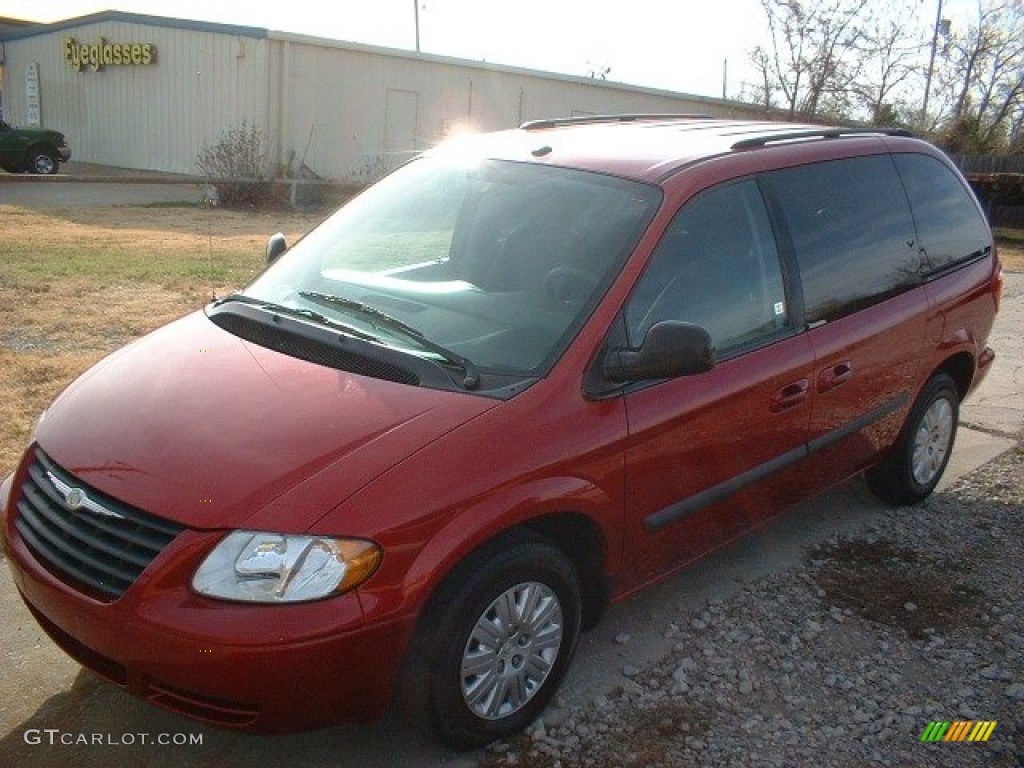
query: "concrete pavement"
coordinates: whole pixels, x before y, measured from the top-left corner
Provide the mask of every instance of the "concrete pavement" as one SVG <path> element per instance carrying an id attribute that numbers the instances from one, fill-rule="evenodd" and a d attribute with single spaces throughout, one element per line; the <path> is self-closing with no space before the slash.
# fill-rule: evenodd
<path id="1" fill-rule="evenodd" d="M 114 168 L 71 161 L 61 166 L 60 172 L 52 176 L 0 173 L 0 205 L 19 205 L 42 209 L 120 205 L 144 205 L 164 203 L 197 203 L 203 200 L 204 187 L 197 178 L 182 175 Z"/>

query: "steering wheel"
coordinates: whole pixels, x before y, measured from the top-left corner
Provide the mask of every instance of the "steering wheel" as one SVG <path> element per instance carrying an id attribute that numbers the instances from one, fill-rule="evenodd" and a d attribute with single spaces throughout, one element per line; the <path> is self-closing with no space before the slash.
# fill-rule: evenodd
<path id="1" fill-rule="evenodd" d="M 552 297 L 560 302 L 582 302 L 599 286 L 599 278 L 595 274 L 580 268 L 569 266 L 558 266 L 548 272 L 543 281 L 545 291 Z"/>

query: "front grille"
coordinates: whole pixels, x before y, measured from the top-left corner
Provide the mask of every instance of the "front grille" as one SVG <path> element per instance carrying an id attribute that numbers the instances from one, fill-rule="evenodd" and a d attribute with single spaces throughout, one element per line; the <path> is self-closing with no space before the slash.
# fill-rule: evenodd
<path id="1" fill-rule="evenodd" d="M 176 523 L 161 519 L 118 501 L 86 485 L 54 463 L 42 450 L 35 448 L 34 457 L 16 505 L 15 526 L 28 547 L 39 561 L 56 576 L 98 599 L 110 601 L 119 597 L 131 586 L 146 567 L 184 528 Z"/>

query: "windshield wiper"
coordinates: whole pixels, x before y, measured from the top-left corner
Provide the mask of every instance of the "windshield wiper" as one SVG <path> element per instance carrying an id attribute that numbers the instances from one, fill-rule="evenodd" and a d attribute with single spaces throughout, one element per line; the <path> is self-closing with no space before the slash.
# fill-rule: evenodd
<path id="1" fill-rule="evenodd" d="M 480 379 L 477 368 L 470 360 L 447 348 L 428 339 L 421 331 L 374 307 L 353 299 L 312 291 L 300 291 L 299 295 L 312 302 L 339 307 L 357 312 L 371 319 L 374 324 L 387 329 L 397 331 L 411 338 L 422 348 L 439 356 L 447 362 L 462 369 L 464 373 L 463 387 L 469 391 L 479 387 Z"/>
<path id="2" fill-rule="evenodd" d="M 338 328 L 348 335 L 366 341 L 379 343 L 379 339 L 372 335 L 330 318 L 316 311 L 304 308 L 293 308 L 238 293 L 233 293 L 213 302 L 213 305 L 218 307 L 230 302 L 237 302 L 255 306 L 270 312 L 309 319 L 319 324 Z"/>

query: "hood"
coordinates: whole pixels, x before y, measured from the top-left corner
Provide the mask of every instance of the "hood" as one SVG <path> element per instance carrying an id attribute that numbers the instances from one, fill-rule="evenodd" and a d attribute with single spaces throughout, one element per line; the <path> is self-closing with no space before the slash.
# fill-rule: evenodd
<path id="1" fill-rule="evenodd" d="M 25 137 L 31 139 L 49 139 L 53 140 L 58 144 L 62 144 L 66 141 L 64 134 L 54 129 L 15 127 L 11 126 L 7 132 L 11 136 Z"/>
<path id="2" fill-rule="evenodd" d="M 487 398 L 382 381 L 296 359 L 237 338 L 213 324 L 200 312 L 168 325 L 105 359 L 72 384 L 50 407 L 35 433 L 38 444 L 52 459 L 87 484 L 147 512 L 197 528 L 271 527 L 284 532 L 301 532 L 391 466 L 497 403 Z M 303 494 L 303 484 L 315 477 L 317 491 Z M 260 514 L 273 501 L 273 513 Z"/>

